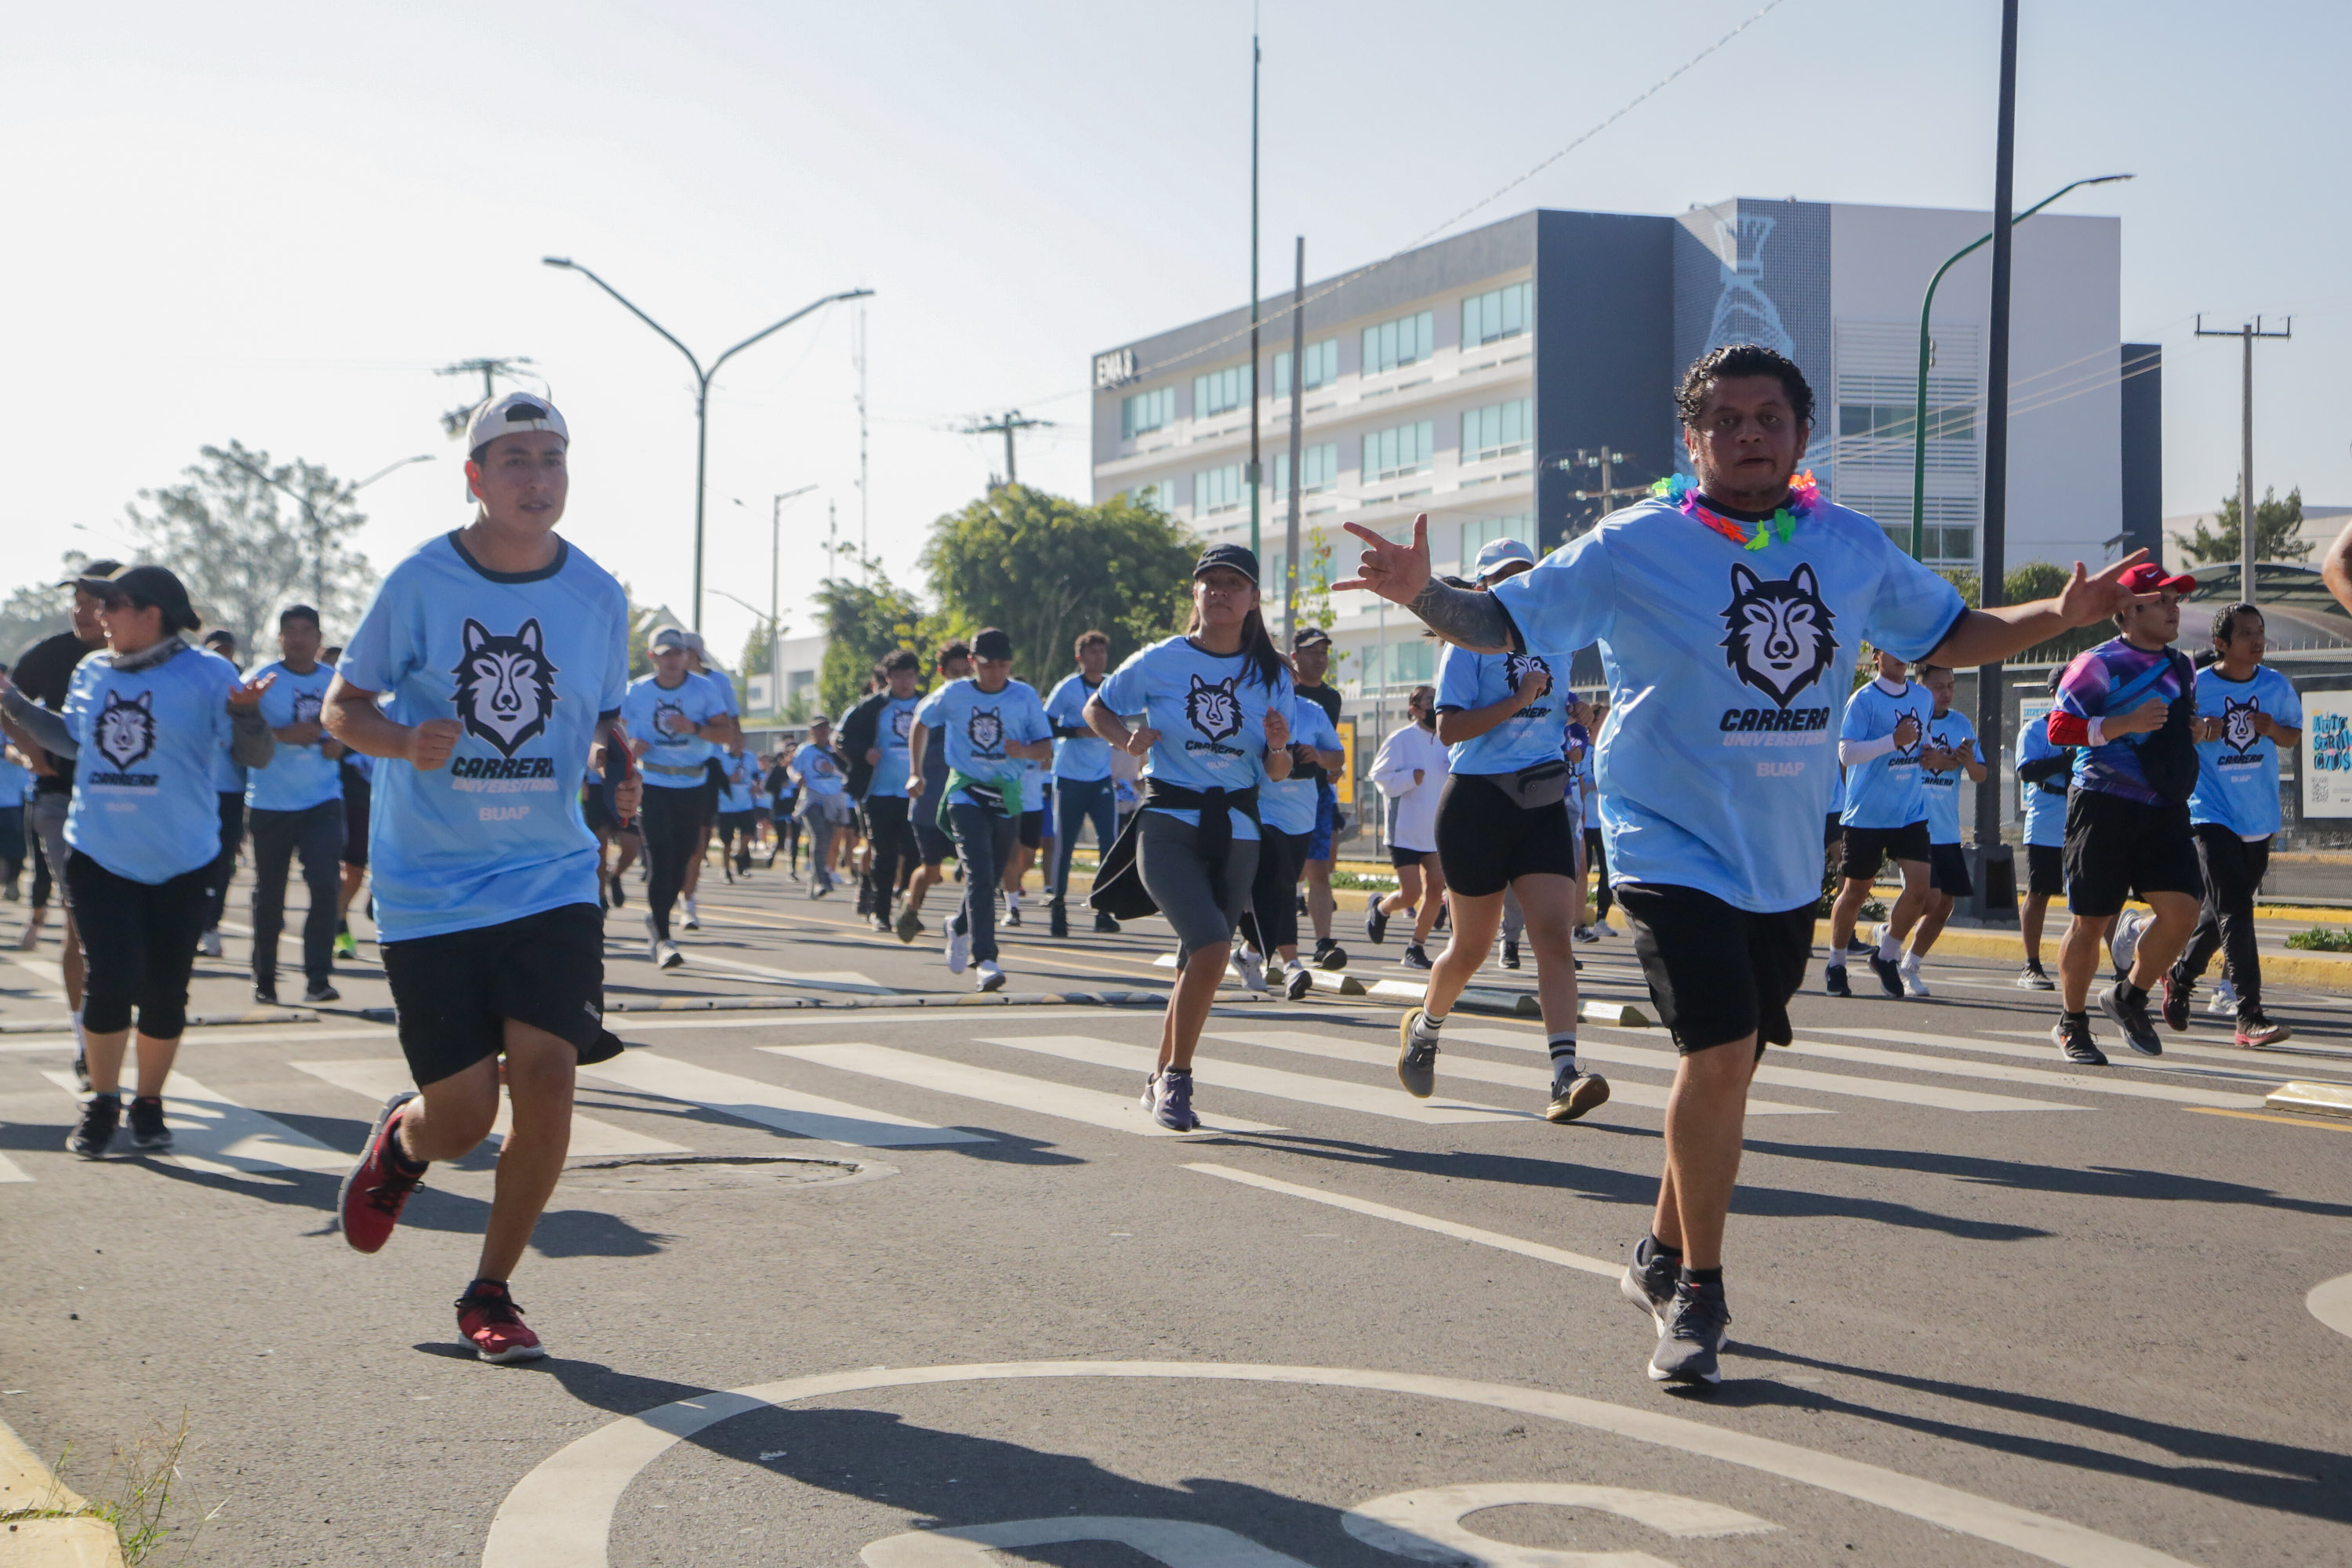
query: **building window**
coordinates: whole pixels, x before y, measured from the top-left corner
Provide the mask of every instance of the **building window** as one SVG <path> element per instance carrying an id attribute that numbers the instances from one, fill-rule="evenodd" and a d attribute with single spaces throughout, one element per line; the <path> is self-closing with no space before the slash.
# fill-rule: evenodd
<path id="1" fill-rule="evenodd" d="M 1162 386 L 1150 391 L 1130 395 L 1121 399 L 1121 419 L 1122 439 L 1129 440 L 1169 425 L 1174 417 L 1173 386 Z"/>
<path id="2" fill-rule="evenodd" d="M 1951 496 L 1930 494 L 1925 498 L 1922 561 L 1931 565 L 1973 565 L 1976 561 L 1981 500 L 1974 495 Z M 1912 497 L 1907 493 L 1840 493 L 1837 503 L 1874 519 L 1902 552 L 1908 553 L 1911 544 Z"/>
<path id="3" fill-rule="evenodd" d="M 1244 405 L 1250 400 L 1249 366 L 1244 363 L 1196 377 L 1194 383 L 1192 417 L 1197 418 L 1212 417 Z"/>
<path id="4" fill-rule="evenodd" d="M 1485 545 L 1499 539 L 1515 539 L 1532 546 L 1534 513 L 1523 513 L 1511 516 L 1479 520 L 1461 524 L 1458 563 L 1466 570 Z"/>
<path id="5" fill-rule="evenodd" d="M 1339 448 L 1337 443 L 1303 446 L 1301 452 L 1300 489 L 1303 494 L 1313 494 L 1331 489 L 1336 486 L 1339 469 Z M 1276 451 L 1272 465 L 1272 486 L 1276 497 L 1286 497 L 1289 489 L 1289 457 L 1286 451 Z"/>
<path id="6" fill-rule="evenodd" d="M 1532 285 L 1523 282 L 1466 298 L 1463 300 L 1461 346 L 1467 350 L 1522 334 L 1532 325 Z"/>
<path id="7" fill-rule="evenodd" d="M 1427 683 L 1433 679 L 1436 652 L 1434 640 L 1424 637 L 1413 637 L 1387 644 L 1384 656 L 1378 656 L 1373 662 L 1378 684 L 1408 686 Z"/>
<path id="8" fill-rule="evenodd" d="M 1338 340 L 1334 338 L 1306 345 L 1304 352 L 1305 374 L 1301 391 L 1313 391 L 1336 381 L 1338 374 Z M 1276 400 L 1287 398 L 1291 392 L 1289 377 L 1291 354 L 1286 350 L 1275 355 L 1273 373 L 1274 396 Z"/>
<path id="9" fill-rule="evenodd" d="M 1237 463 L 1195 473 L 1193 482 L 1193 511 L 1196 518 L 1237 510 L 1247 498 L 1243 466 Z"/>
<path id="10" fill-rule="evenodd" d="M 1377 374 L 1425 359 L 1433 352 L 1433 311 L 1424 311 L 1363 330 L 1361 374 Z"/>
<path id="11" fill-rule="evenodd" d="M 1126 499 L 1138 505 L 1152 507 L 1163 513 L 1172 513 L 1174 507 L 1174 485 L 1169 481 L 1160 481 L 1134 488 L 1123 493 Z"/>
<path id="12" fill-rule="evenodd" d="M 1424 420 L 1364 435 L 1362 441 L 1362 481 L 1368 484 L 1429 470 L 1433 451 L 1434 427 L 1433 420 Z"/>
<path id="13" fill-rule="evenodd" d="M 1467 464 L 1528 451 L 1532 437 L 1532 399 L 1521 398 L 1464 412 L 1462 416 L 1460 461 Z"/>

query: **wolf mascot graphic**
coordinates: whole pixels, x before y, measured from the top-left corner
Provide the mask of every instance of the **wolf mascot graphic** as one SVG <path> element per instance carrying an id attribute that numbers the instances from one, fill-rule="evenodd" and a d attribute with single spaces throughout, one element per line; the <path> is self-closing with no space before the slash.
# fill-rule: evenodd
<path id="1" fill-rule="evenodd" d="M 558 671 L 544 654 L 542 631 L 537 618 L 527 619 L 513 636 L 497 636 L 470 617 L 463 626 L 464 655 L 457 669 L 456 704 L 466 730 L 509 758 L 530 739 L 543 732 L 556 699 L 553 677 Z"/>
<path id="2" fill-rule="evenodd" d="M 1732 598 L 1721 614 L 1728 632 L 1722 643 L 1728 665 L 1741 681 L 1768 694 L 1783 709 L 1828 668 L 1836 652 L 1832 613 L 1820 595 L 1817 579 L 1810 564 L 1801 564 L 1787 580 L 1762 580 L 1743 563 L 1731 567 Z"/>
<path id="3" fill-rule="evenodd" d="M 1224 740 L 1241 731 L 1244 719 L 1242 705 L 1236 691 L 1238 674 L 1215 684 L 1206 683 L 1195 673 L 1185 699 L 1186 718 L 1194 729 L 1213 742 Z"/>
<path id="4" fill-rule="evenodd" d="M 2242 755 L 2252 750 L 2260 739 L 2254 721 L 2260 710 L 2258 702 L 2252 700 L 2242 701 L 2226 698 L 2222 738 L 2231 752 Z"/>
<path id="5" fill-rule="evenodd" d="M 119 771 L 126 771 L 151 754 L 154 747 L 155 732 L 152 692 L 143 692 L 132 701 L 123 701 L 115 691 L 107 691 L 96 724 L 96 743 L 100 754 Z"/>
<path id="6" fill-rule="evenodd" d="M 967 734 L 975 753 L 982 756 L 999 757 L 1003 755 L 1003 731 L 1000 710 L 984 710 L 973 709 L 967 721 Z"/>

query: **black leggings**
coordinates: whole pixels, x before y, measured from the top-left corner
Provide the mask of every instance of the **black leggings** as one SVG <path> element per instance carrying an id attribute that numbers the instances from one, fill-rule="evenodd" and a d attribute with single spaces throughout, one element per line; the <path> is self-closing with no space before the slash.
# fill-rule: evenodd
<path id="1" fill-rule="evenodd" d="M 887 918 L 897 890 L 900 864 L 916 864 L 919 852 L 915 843 L 908 796 L 869 795 L 864 805 L 867 832 L 873 851 L 869 879 L 874 915 Z"/>
<path id="2" fill-rule="evenodd" d="M 2227 826 L 2208 823 L 2195 826 L 2196 845 L 2205 881 L 2200 920 L 2175 967 L 2174 976 L 2180 983 L 2192 984 L 2202 973 L 2217 950 L 2225 951 L 2225 973 L 2237 994 L 2239 1019 L 2249 1020 L 2262 1016 L 2261 977 L 2253 915 L 2256 892 L 2266 871 L 2272 839 L 2246 842 Z"/>
<path id="3" fill-rule="evenodd" d="M 111 1034 L 130 1028 L 135 1004 L 140 1033 L 161 1040 L 175 1040 L 184 1032 L 189 980 L 201 935 L 215 868 L 211 863 L 156 885 L 120 877 L 78 849 L 71 853 L 65 874 L 85 957 L 83 1026 L 90 1034 Z"/>
<path id="4" fill-rule="evenodd" d="M 236 868 L 247 826 L 244 792 L 219 792 L 218 804 L 221 826 L 221 854 L 214 868 L 214 876 L 206 905 L 205 930 L 216 931 L 225 912 L 227 893 Z"/>
<path id="5" fill-rule="evenodd" d="M 656 937 L 668 940 L 670 914 L 684 884 L 688 868 L 698 851 L 703 821 L 700 788 L 646 787 L 638 819 L 649 881 L 648 902 Z"/>
<path id="6" fill-rule="evenodd" d="M 1583 830 L 1589 868 L 1598 874 L 1598 891 L 1592 916 L 1595 921 L 1605 921 L 1613 905 L 1604 840 L 1600 828 L 1587 826 Z"/>
<path id="7" fill-rule="evenodd" d="M 1272 963 L 1282 946 L 1297 946 L 1298 935 L 1296 900 L 1310 835 L 1286 833 L 1262 823 L 1258 855 L 1252 886 L 1250 905 L 1240 914 L 1239 930 L 1249 945 Z"/>

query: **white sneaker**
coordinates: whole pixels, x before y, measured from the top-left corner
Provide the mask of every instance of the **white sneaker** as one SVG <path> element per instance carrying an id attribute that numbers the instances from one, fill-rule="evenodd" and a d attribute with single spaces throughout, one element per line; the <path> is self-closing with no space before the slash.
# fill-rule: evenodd
<path id="1" fill-rule="evenodd" d="M 960 974 L 965 973 L 971 964 L 971 938 L 969 931 L 956 931 L 951 930 L 949 934 L 945 953 L 946 964 L 951 973 Z"/>
<path id="2" fill-rule="evenodd" d="M 1245 946 L 1239 946 L 1233 951 L 1231 964 L 1239 975 L 1245 992 L 1263 994 L 1265 989 L 1264 959 L 1255 951 Z"/>
<path id="3" fill-rule="evenodd" d="M 2144 918 L 2136 911 L 2126 910 L 2117 916 L 2112 927 L 2109 942 L 2116 974 L 2120 977 L 2127 977 L 2144 929 Z"/>
<path id="4" fill-rule="evenodd" d="M 2230 980 L 2223 978 L 2216 982 L 2206 1009 L 2210 1016 L 2235 1018 L 2237 1013 L 2238 1004 L 2233 985 Z"/>
<path id="5" fill-rule="evenodd" d="M 1925 983 L 1921 972 L 1921 959 L 1916 955 L 1907 954 L 1900 961 L 1899 967 L 1906 995 L 1915 998 L 1929 998 L 1932 994 Z"/>
<path id="6" fill-rule="evenodd" d="M 684 960 L 683 953 L 673 941 L 656 939 L 653 944 L 652 955 L 658 967 L 664 970 L 673 970 L 682 966 Z"/>
<path id="7" fill-rule="evenodd" d="M 1890 929 L 1890 923 L 1882 921 L 1873 926 L 1869 939 L 1874 948 L 1883 951 L 1885 940 Z"/>
<path id="8" fill-rule="evenodd" d="M 689 931 L 697 931 L 700 929 L 695 899 L 689 897 L 683 900 L 682 904 L 684 913 L 683 929 Z"/>
<path id="9" fill-rule="evenodd" d="M 993 992 L 1002 988 L 1005 982 L 1005 975 L 994 961 L 982 961 L 978 966 L 977 991 L 982 993 Z"/>
<path id="10" fill-rule="evenodd" d="M 205 931 L 200 940 L 200 951 L 205 957 L 217 958 L 223 957 L 223 946 L 221 937 L 217 928 Z"/>

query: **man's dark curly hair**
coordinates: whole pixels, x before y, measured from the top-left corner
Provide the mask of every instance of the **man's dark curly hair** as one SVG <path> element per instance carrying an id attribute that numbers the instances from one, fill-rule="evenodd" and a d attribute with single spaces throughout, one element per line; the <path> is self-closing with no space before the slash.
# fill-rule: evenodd
<path id="1" fill-rule="evenodd" d="M 1778 377 L 1799 420 L 1811 426 L 1815 416 L 1815 395 L 1799 367 L 1788 358 L 1772 350 L 1751 342 L 1720 346 L 1707 353 L 1689 367 L 1676 397 L 1679 417 L 1685 426 L 1694 426 L 1700 417 L 1710 384 L 1722 379 L 1764 375 Z"/>

